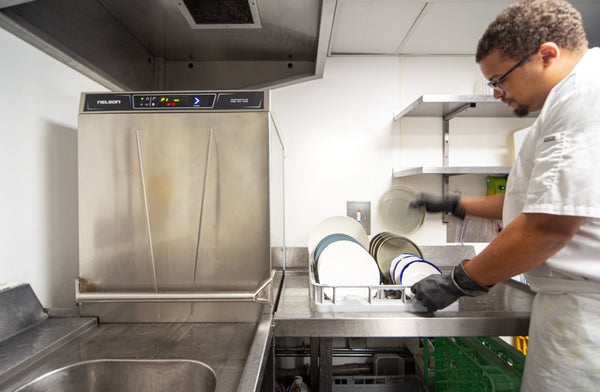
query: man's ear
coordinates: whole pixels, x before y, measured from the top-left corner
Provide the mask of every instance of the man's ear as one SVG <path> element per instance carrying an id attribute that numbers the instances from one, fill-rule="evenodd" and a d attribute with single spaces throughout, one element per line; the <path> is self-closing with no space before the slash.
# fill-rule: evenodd
<path id="1" fill-rule="evenodd" d="M 542 58 L 544 67 L 547 67 L 553 64 L 560 56 L 560 49 L 556 43 L 552 42 L 546 42 L 541 45 L 538 49 L 537 54 Z"/>

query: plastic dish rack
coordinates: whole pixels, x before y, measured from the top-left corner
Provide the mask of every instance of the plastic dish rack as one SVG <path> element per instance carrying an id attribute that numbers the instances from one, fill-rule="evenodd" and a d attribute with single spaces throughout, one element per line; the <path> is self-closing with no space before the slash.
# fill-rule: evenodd
<path id="1" fill-rule="evenodd" d="M 310 262 L 309 279 L 310 283 L 309 287 L 311 304 L 313 310 L 320 312 L 426 312 L 426 309 L 420 302 L 413 298 L 408 298 L 407 293 L 409 286 L 393 285 L 358 286 L 356 285 L 344 286 L 338 285 L 334 286 L 318 283 L 315 276 L 314 267 L 314 263 Z M 442 312 L 451 311 L 458 311 L 458 302 L 455 303 L 440 311 Z M 361 294 L 344 295 L 342 291 L 350 290 Z"/>
<path id="2" fill-rule="evenodd" d="M 424 349 L 424 355 L 429 359 L 434 359 L 435 369 L 434 375 L 425 374 L 427 384 L 432 378 L 435 382 L 435 392 L 519 392 L 525 361 L 525 356 L 507 343 L 496 337 L 456 337 L 452 338 L 436 337 L 434 341 L 434 349 L 432 353 Z M 423 346 L 429 348 L 428 343 Z"/>

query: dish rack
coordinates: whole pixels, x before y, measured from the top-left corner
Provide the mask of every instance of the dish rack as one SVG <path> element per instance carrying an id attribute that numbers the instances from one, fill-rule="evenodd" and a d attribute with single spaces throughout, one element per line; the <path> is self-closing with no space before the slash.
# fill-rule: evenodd
<path id="1" fill-rule="evenodd" d="M 433 353 L 431 352 L 429 343 L 424 344 L 424 359 L 433 360 L 435 370 L 433 374 L 429 371 L 424 376 L 427 384 L 434 380 L 435 392 L 451 392 L 455 391 L 468 392 L 481 392 L 485 391 L 504 392 L 519 392 L 525 363 L 525 356 L 516 349 L 498 337 L 434 337 Z M 425 368 L 430 369 L 429 364 Z"/>
<path id="2" fill-rule="evenodd" d="M 309 271 L 309 290 L 312 309 L 319 312 L 426 312 L 426 309 L 420 302 L 413 298 L 408 298 L 407 293 L 409 286 L 395 285 L 330 285 L 318 283 L 315 275 L 314 264 L 311 261 Z M 348 289 L 359 292 L 363 294 L 351 295 L 340 295 L 340 291 Z M 440 311 L 458 311 L 458 302 L 455 303 Z"/>

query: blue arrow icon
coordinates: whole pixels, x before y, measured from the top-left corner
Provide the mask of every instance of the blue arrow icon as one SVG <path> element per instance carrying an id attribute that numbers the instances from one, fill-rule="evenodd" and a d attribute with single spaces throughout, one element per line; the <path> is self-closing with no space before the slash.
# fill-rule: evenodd
<path id="1" fill-rule="evenodd" d="M 196 97 L 194 97 L 195 100 L 194 105 L 199 105 L 200 103 L 200 98 Z"/>

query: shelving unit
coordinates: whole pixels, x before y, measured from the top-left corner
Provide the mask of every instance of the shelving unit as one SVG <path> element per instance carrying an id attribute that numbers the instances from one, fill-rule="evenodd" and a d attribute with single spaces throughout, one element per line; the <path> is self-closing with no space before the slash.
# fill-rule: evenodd
<path id="1" fill-rule="evenodd" d="M 514 117 L 513 109 L 490 95 L 424 95 L 419 98 L 394 115 L 395 122 L 404 117 L 443 117 L 443 137 L 442 141 L 443 153 L 443 165 L 431 167 L 422 166 L 418 167 L 402 167 L 393 169 L 393 177 L 398 178 L 423 174 L 440 174 L 443 178 L 442 196 L 447 195 L 449 190 L 449 176 L 463 174 L 478 174 L 505 175 L 510 172 L 511 166 L 463 166 L 457 167 L 449 166 L 449 152 L 450 120 L 457 117 Z M 527 117 L 536 117 L 538 113 L 530 113 Z M 442 222 L 447 223 L 447 217 L 444 213 Z"/>
<path id="2" fill-rule="evenodd" d="M 503 103 L 492 96 L 494 95 L 424 95 L 419 98 L 394 115 L 394 121 L 404 117 L 426 117 L 439 116 L 449 120 L 457 116 L 466 117 L 514 117 L 513 110 Z M 529 114 L 533 117 L 537 116 Z"/>
<path id="3" fill-rule="evenodd" d="M 471 174 L 480 174 L 503 175 L 508 174 L 512 166 L 422 166 L 418 167 L 413 167 L 393 168 L 393 175 L 395 178 L 423 174 L 437 174 L 448 175 Z"/>

